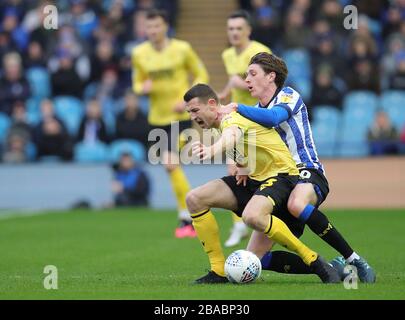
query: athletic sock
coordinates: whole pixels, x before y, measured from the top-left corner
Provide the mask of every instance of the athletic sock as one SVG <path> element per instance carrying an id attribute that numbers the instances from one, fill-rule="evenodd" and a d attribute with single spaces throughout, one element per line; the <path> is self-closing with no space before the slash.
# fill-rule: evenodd
<path id="1" fill-rule="evenodd" d="M 214 216 L 210 210 L 206 210 L 204 211 L 191 214 L 193 221 L 193 225 L 198 237 L 200 241 L 203 246 L 204 250 L 207 254 L 209 259 L 212 271 L 221 276 L 225 276 L 224 268 L 225 260 L 221 245 L 218 225 L 216 220 Z"/>
<path id="2" fill-rule="evenodd" d="M 179 165 L 175 169 L 169 172 L 170 181 L 171 181 L 172 188 L 174 192 L 179 210 L 179 215 L 183 210 L 187 210 L 186 201 L 186 196 L 190 189 L 189 183 L 183 170 Z M 183 220 L 184 218 L 179 216 L 179 218 Z"/>
<path id="3" fill-rule="evenodd" d="M 296 254 L 284 251 L 276 251 L 272 252 L 268 252 L 262 257 L 261 261 L 263 270 L 269 270 L 274 271 L 279 273 L 302 274 L 309 274 L 313 273 L 308 265 L 306 265 L 300 257 Z"/>
<path id="4" fill-rule="evenodd" d="M 299 219 L 307 224 L 310 229 L 322 239 L 336 250 L 346 259 L 352 255 L 354 251 L 338 231 L 329 221 L 326 215 L 313 206 L 309 204 L 305 208 L 301 213 Z"/>
<path id="5" fill-rule="evenodd" d="M 271 215 L 269 221 L 268 225 L 265 230 L 265 233 L 269 238 L 283 246 L 289 250 L 294 252 L 298 254 L 305 263 L 305 264 L 309 265 L 317 259 L 317 253 L 311 250 L 306 246 L 296 237 L 292 233 L 285 223 L 281 220 L 275 216 Z"/>

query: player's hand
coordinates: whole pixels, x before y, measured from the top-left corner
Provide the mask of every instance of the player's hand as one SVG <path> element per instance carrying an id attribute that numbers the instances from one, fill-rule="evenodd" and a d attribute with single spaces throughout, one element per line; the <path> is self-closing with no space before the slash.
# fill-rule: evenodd
<path id="1" fill-rule="evenodd" d="M 236 177 L 237 185 L 243 184 L 241 185 L 246 186 L 247 182 L 247 180 L 248 176 L 246 175 L 241 175 L 237 174 Z"/>
<path id="2" fill-rule="evenodd" d="M 228 164 L 227 167 L 228 175 L 231 176 L 236 176 L 238 171 L 236 164 Z"/>
<path id="3" fill-rule="evenodd" d="M 193 156 L 197 156 L 200 160 L 204 160 L 212 158 L 211 157 L 211 148 L 206 146 L 200 142 L 196 142 L 192 143 L 192 154 Z"/>
<path id="4" fill-rule="evenodd" d="M 173 110 L 173 111 L 177 113 L 181 113 L 185 112 L 186 108 L 186 103 L 184 101 L 180 101 L 174 105 Z"/>
<path id="5" fill-rule="evenodd" d="M 237 111 L 238 105 L 237 103 L 230 103 L 226 105 L 219 108 L 218 113 L 221 114 L 226 115 L 234 111 Z"/>
<path id="6" fill-rule="evenodd" d="M 147 79 L 149 80 L 144 81 L 143 85 L 143 89 L 142 90 L 143 94 L 149 94 L 152 90 L 153 85 L 153 81 L 151 79 Z"/>

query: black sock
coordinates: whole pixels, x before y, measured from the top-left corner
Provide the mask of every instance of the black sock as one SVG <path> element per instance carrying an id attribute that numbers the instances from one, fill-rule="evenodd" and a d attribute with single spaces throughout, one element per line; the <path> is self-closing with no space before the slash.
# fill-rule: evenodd
<path id="1" fill-rule="evenodd" d="M 310 214 L 305 223 L 307 224 L 310 229 L 322 239 L 336 250 L 346 259 L 351 255 L 354 251 L 335 227 L 331 224 L 326 216 L 320 211 L 316 208 L 310 205 L 309 205 L 303 210 L 312 209 L 314 210 Z"/>
<path id="2" fill-rule="evenodd" d="M 269 252 L 264 255 L 261 260 L 262 264 L 262 270 L 269 270 L 274 271 L 279 273 L 302 274 L 312 274 L 310 267 L 306 265 L 303 261 L 298 255 L 285 251 L 275 251 L 273 252 Z"/>

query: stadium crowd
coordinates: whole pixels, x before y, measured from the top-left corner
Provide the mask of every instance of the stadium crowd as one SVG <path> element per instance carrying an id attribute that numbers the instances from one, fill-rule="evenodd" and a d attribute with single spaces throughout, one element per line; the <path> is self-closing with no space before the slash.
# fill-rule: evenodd
<path id="1" fill-rule="evenodd" d="M 39 0 L 3 0 L 0 5 L 0 61 L 2 65 L 0 75 L 0 157 L 2 162 L 11 163 L 44 160 L 87 161 L 89 149 L 92 153 L 91 160 L 106 161 L 118 142 L 134 142 L 134 150 L 146 150 L 149 129 L 146 117 L 148 106 L 147 98 L 135 95 L 132 90 L 131 52 L 134 47 L 145 40 L 144 24 L 147 10 L 155 7 L 167 10 L 171 26 L 170 35 L 175 34 L 178 5 L 177 0 L 61 0 L 57 1 Z M 405 107 L 403 103 L 405 88 L 405 0 L 384 1 L 310 0 L 271 1 L 261 0 L 241 0 L 239 6 L 252 14 L 253 29 L 252 38 L 268 46 L 278 55 L 285 59 L 289 68 L 288 83 L 297 88 L 302 94 L 313 119 L 315 136 L 322 136 L 325 125 L 330 133 L 333 113 L 339 118 L 334 139 L 345 128 L 363 127 L 361 139 L 369 139 L 371 148 L 365 145 L 368 154 L 402 153 L 400 140 L 405 144 Z M 42 23 L 46 17 L 43 8 L 52 3 L 58 8 L 58 29 L 45 29 Z M 345 29 L 343 7 L 350 4 L 355 5 L 359 12 L 357 29 Z M 324 156 L 359 155 L 355 153 L 337 154 L 333 145 L 331 153 L 325 152 Z M 323 118 L 322 109 L 328 114 Z M 143 156 L 133 155 L 136 160 Z M 394 147 L 384 147 L 388 143 Z"/>

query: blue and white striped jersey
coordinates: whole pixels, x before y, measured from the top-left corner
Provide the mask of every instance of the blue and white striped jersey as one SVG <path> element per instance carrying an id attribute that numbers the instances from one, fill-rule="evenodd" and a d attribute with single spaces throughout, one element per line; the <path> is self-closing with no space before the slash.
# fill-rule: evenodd
<path id="1" fill-rule="evenodd" d="M 311 127 L 309 122 L 307 108 L 300 95 L 298 92 L 290 87 L 283 87 L 266 107 L 270 109 L 276 105 L 284 107 L 289 114 L 289 118 L 275 127 L 282 139 L 288 147 L 296 163 L 298 168 L 315 168 L 321 170 L 324 174 L 324 169 L 319 159 L 313 139 Z M 256 107 L 264 107 L 257 104 Z"/>

